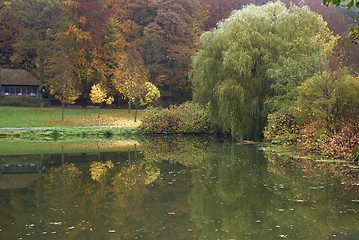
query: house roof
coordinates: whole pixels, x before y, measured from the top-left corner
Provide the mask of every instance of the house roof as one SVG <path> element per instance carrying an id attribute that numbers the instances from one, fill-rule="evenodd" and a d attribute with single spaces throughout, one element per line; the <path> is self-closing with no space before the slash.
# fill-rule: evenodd
<path id="1" fill-rule="evenodd" d="M 40 83 L 39 79 L 35 78 L 32 74 L 22 69 L 0 69 L 0 85 L 40 85 Z"/>

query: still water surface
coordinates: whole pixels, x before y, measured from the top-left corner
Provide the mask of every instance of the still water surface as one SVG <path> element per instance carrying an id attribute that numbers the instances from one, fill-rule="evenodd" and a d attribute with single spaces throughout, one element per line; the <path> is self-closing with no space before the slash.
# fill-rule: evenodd
<path id="1" fill-rule="evenodd" d="M 255 239 L 359 239 L 359 188 L 356 181 L 346 167 L 327 164 L 316 164 L 268 154 L 260 144 L 240 144 L 222 140 L 197 137 L 182 137 L 176 138 L 158 137 L 144 140 L 127 151 L 106 150 L 99 147 L 90 153 L 78 153 L 20 155 L 16 153 L 0 156 L 1 171 L 0 178 L 0 239 L 171 239 Z M 333 173 L 333 169 L 342 170 L 342 173 Z"/>

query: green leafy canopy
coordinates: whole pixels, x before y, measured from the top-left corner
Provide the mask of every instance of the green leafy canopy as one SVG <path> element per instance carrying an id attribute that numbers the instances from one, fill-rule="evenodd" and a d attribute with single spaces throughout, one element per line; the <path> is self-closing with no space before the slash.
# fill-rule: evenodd
<path id="1" fill-rule="evenodd" d="M 260 139 L 266 122 L 268 112 L 282 108 L 292 103 L 297 95 L 296 87 L 317 72 L 325 70 L 327 65 L 327 61 L 324 51 L 323 41 L 315 41 L 316 35 L 325 25 L 321 17 L 311 11 L 306 7 L 293 7 L 288 10 L 283 3 L 277 2 L 259 6 L 249 5 L 241 10 L 233 12 L 228 19 L 218 24 L 217 28 L 203 34 L 201 38 L 202 48 L 192 61 L 193 69 L 189 74 L 194 87 L 194 100 L 203 105 L 209 105 L 212 119 L 221 126 L 224 132 L 229 132 L 235 137 L 247 139 Z"/>

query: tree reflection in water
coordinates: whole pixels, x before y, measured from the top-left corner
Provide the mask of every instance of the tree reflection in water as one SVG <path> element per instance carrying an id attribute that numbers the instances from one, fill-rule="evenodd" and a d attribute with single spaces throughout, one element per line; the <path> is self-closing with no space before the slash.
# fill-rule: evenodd
<path id="1" fill-rule="evenodd" d="M 86 161 L 66 163 L 45 169 L 42 177 L 27 188 L 0 190 L 0 236 L 4 239 L 45 239 L 50 237 L 56 239 L 180 239 L 276 239 L 280 238 L 299 239 L 332 239 L 335 235 L 338 239 L 355 238 L 359 232 L 358 203 L 359 196 L 354 174 L 349 177 L 347 168 L 335 165 L 337 169 L 333 172 L 333 166 L 305 163 L 259 151 L 259 144 L 234 143 L 228 140 L 203 137 L 183 136 L 179 137 L 159 136 L 141 140 L 139 153 L 130 152 L 131 157 L 124 153 L 125 159 L 106 158 L 106 153 L 101 153 L 92 160 L 87 156 Z M 339 169 L 345 172 L 339 175 Z"/>
<path id="2" fill-rule="evenodd" d="M 277 165 L 267 159 L 262 152 L 255 151 L 256 145 L 225 144 L 217 148 L 212 147 L 212 151 L 217 153 L 209 156 L 207 160 L 208 166 L 194 173 L 192 179 L 194 187 L 191 196 L 193 206 L 192 215 L 201 231 L 201 239 L 277 239 L 281 237 L 288 237 L 292 239 L 327 239 L 333 236 L 344 236 L 352 231 L 354 235 L 359 236 L 358 217 L 359 206 L 354 201 L 358 196 L 358 188 L 345 189 L 339 180 L 335 179 L 328 169 L 323 168 L 314 176 L 309 174 L 294 162 L 290 161 Z"/>

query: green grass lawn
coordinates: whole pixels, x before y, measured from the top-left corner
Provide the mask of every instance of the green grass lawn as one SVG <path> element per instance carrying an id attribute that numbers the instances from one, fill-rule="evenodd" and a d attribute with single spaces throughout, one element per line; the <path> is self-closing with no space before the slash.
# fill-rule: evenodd
<path id="1" fill-rule="evenodd" d="M 135 112 L 133 109 L 129 115 L 128 110 L 120 109 L 101 109 L 100 114 L 100 118 L 98 118 L 98 109 L 65 109 L 65 120 L 61 121 L 62 112 L 61 108 L 29 108 L 7 107 L 0 107 L 0 128 L 17 128 L 40 127 L 63 127 L 86 126 L 102 126 L 125 127 L 135 127 L 139 125 L 141 121 L 134 122 L 134 116 Z M 138 111 L 138 119 L 141 119 L 142 111 Z"/>

